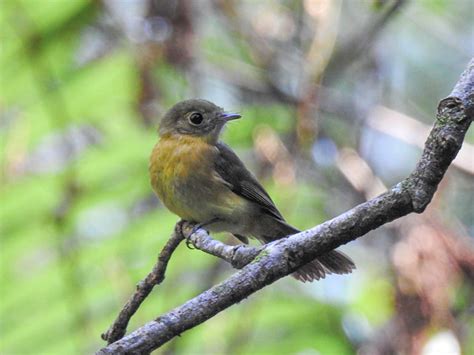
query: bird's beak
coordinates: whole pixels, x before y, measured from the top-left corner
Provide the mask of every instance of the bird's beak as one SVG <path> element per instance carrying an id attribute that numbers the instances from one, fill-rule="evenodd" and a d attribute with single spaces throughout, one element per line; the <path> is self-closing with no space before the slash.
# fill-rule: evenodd
<path id="1" fill-rule="evenodd" d="M 220 118 L 226 122 L 232 120 L 238 119 L 242 116 L 236 113 L 225 112 L 220 114 Z"/>

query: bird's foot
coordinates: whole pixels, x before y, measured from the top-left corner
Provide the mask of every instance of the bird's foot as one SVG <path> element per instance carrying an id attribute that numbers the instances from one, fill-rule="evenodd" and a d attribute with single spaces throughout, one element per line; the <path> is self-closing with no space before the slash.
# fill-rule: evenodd
<path id="1" fill-rule="evenodd" d="M 193 246 L 193 244 L 190 239 L 191 234 L 184 239 L 186 239 L 185 242 L 187 248 L 191 250 L 197 249 Z"/>
<path id="2" fill-rule="evenodd" d="M 206 222 L 200 223 L 195 224 L 191 231 L 185 239 L 186 239 L 186 246 L 190 249 L 196 249 L 193 245 L 193 244 L 190 238 L 191 238 L 192 235 L 198 231 L 198 229 L 202 228 L 218 221 L 218 218 L 214 218 Z"/>

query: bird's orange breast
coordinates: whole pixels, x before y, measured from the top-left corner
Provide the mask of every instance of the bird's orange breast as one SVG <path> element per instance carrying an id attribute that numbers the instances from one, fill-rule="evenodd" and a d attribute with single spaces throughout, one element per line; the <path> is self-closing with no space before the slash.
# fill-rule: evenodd
<path id="1" fill-rule="evenodd" d="M 199 137 L 184 135 L 169 135 L 161 138 L 152 151 L 149 169 L 152 188 L 167 208 L 184 219 L 200 222 L 220 213 L 224 209 L 234 208 L 235 204 L 240 198 L 230 190 L 214 171 L 214 162 L 218 153 L 217 148 Z"/>
<path id="2" fill-rule="evenodd" d="M 172 175 L 175 178 L 185 178 L 189 176 L 194 169 L 200 169 L 213 163 L 214 147 L 197 137 L 181 135 L 179 136 L 169 136 L 161 138 L 154 148 L 150 160 L 150 170 L 153 188 L 155 185 L 154 178 L 161 178 Z"/>

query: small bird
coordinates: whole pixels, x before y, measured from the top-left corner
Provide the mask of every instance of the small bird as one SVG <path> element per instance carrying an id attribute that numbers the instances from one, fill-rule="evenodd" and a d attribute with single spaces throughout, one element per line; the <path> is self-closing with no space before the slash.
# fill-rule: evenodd
<path id="1" fill-rule="evenodd" d="M 254 237 L 264 244 L 300 231 L 287 223 L 266 191 L 231 148 L 219 140 L 220 133 L 227 122 L 242 117 L 238 114 L 226 112 L 221 108 L 211 102 L 200 99 L 190 99 L 175 104 L 163 117 L 158 130 L 160 139 L 152 151 L 149 168 L 151 184 L 155 192 L 166 207 L 184 220 L 197 223 L 209 231 L 214 232 L 227 231 L 244 243 L 248 244 L 248 237 Z M 341 274 L 350 273 L 355 267 L 353 261 L 343 253 L 333 250 L 305 265 L 291 275 L 303 282 L 317 280 L 330 273 Z"/>

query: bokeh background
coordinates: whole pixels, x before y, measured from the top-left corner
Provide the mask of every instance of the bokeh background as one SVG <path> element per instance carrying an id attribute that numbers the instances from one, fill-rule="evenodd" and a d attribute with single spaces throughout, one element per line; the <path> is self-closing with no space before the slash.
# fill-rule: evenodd
<path id="1" fill-rule="evenodd" d="M 231 123 L 223 136 L 261 180 L 289 222 L 300 228 L 311 227 L 341 213 L 403 179 L 414 168 L 440 99 L 447 96 L 474 52 L 473 4 L 472 0 L 277 0 L 273 1 L 177 0 L 102 0 L 0 0 L 0 155 L 1 159 L 0 254 L 0 353 L 5 354 L 90 354 L 104 345 L 99 335 L 107 329 L 138 282 L 149 272 L 159 251 L 173 230 L 177 217 L 168 212 L 153 195 L 148 180 L 148 156 L 157 138 L 158 118 L 175 102 L 192 97 L 206 98 L 227 109 L 240 112 L 244 118 Z M 471 128 L 459 158 L 449 170 L 428 210 L 421 216 L 410 215 L 341 248 L 353 257 L 358 267 L 355 273 L 305 285 L 287 277 L 167 344 L 157 354 L 387 354 L 474 354 L 473 150 L 474 136 Z M 130 331 L 203 291 L 234 272 L 230 267 L 210 256 L 181 245 L 171 261 L 165 282 L 151 294 L 130 323 Z M 224 234 L 218 237 L 232 244 L 236 241 Z"/>

